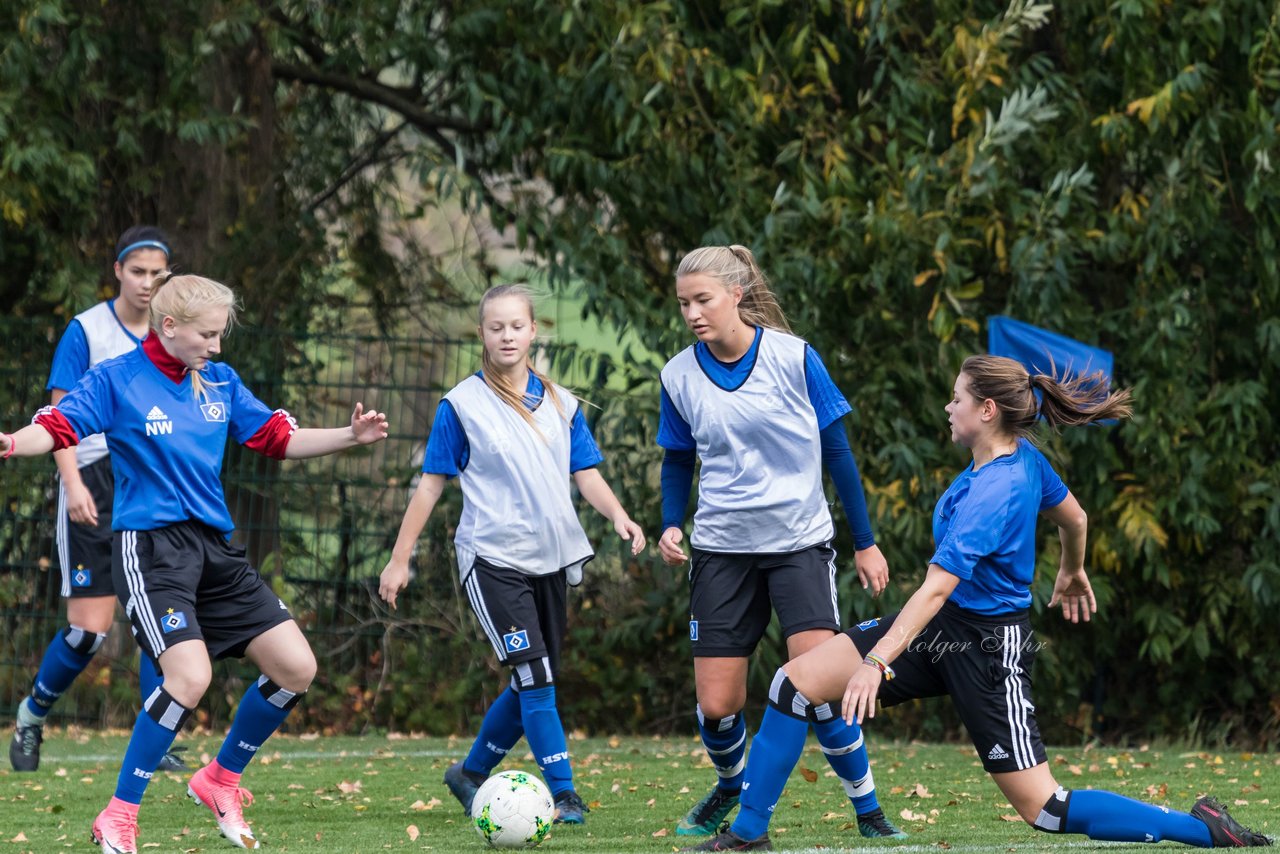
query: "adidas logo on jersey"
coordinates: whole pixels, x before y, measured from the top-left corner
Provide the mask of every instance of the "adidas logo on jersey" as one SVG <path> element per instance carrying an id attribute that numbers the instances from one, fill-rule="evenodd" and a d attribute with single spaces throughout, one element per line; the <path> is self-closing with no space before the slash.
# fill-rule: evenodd
<path id="1" fill-rule="evenodd" d="M 169 435 L 173 433 L 173 423 L 163 411 L 157 406 L 153 406 L 146 416 L 145 431 L 147 436 Z"/>
<path id="2" fill-rule="evenodd" d="M 998 742 L 993 747 L 988 754 L 988 760 L 999 760 L 1008 759 L 1010 755 Z"/>

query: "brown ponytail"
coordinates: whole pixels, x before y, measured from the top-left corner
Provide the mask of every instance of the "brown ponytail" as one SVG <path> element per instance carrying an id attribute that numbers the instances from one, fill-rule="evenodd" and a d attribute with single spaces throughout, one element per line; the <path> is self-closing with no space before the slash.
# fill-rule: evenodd
<path id="1" fill-rule="evenodd" d="M 960 370 L 968 380 L 970 393 L 978 400 L 991 399 L 999 408 L 1005 429 L 1017 436 L 1026 436 L 1032 431 L 1038 418 L 1042 418 L 1052 428 L 1081 425 L 1107 419 L 1126 418 L 1132 414 L 1130 389 L 1109 390 L 1105 375 L 1100 372 L 1088 375 L 1082 375 L 1063 381 L 1050 374 L 1031 374 L 1017 361 L 1003 357 L 984 355 L 967 357 Z M 1040 389 L 1041 399 L 1037 405 L 1034 389 Z"/>

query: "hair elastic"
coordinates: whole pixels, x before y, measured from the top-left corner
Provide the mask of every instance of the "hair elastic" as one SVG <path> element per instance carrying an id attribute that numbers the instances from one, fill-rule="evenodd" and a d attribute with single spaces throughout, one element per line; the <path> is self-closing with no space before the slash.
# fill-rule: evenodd
<path id="1" fill-rule="evenodd" d="M 118 254 L 117 263 L 122 262 L 131 252 L 141 248 L 153 248 L 158 249 L 164 252 L 167 260 L 170 255 L 170 248 L 162 242 L 154 240 L 143 240 L 128 245 Z"/>
<path id="2" fill-rule="evenodd" d="M 0 455 L 0 459 L 7 459 L 12 456 L 16 448 L 16 441 L 13 435 L 6 433 L 5 436 L 10 440 L 10 448 L 2 455 Z"/>

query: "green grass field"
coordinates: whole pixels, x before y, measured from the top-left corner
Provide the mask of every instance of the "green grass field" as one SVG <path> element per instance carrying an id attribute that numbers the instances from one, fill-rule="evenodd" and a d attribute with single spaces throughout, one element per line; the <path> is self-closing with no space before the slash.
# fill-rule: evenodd
<path id="1" fill-rule="evenodd" d="M 268 852 L 482 851 L 485 847 L 441 782 L 443 769 L 467 750 L 463 740 L 386 736 L 300 737 L 273 738 L 245 776 L 256 800 L 245 812 Z M 967 746 L 872 743 L 872 757 L 882 805 L 913 836 L 908 842 L 862 840 L 851 824 L 851 808 L 812 740 L 779 805 L 771 832 L 777 851 L 1053 850 L 1068 847 L 1150 851 L 1150 845 L 1095 844 L 1084 838 L 1037 834 L 1015 817 Z M 670 852 L 687 841 L 673 834 L 674 823 L 713 781 L 711 769 L 695 739 L 612 738 L 571 740 L 579 791 L 592 808 L 585 827 L 556 828 L 541 848 L 548 852 Z M 1218 796 L 1245 823 L 1274 836 L 1280 831 L 1280 755 L 1175 750 L 1052 750 L 1049 757 L 1059 781 L 1071 788 L 1104 788 L 1183 810 L 1203 792 Z M 0 770 L 0 854 L 92 849 L 88 841 L 90 824 L 112 793 L 126 736 L 73 730 L 49 732 L 41 770 L 33 775 Z M 185 776 L 162 773 L 152 782 L 141 815 L 140 851 L 212 852 L 237 850 L 220 837 L 208 811 L 185 798 Z M 221 738 L 186 734 L 180 739 L 192 760 L 211 758 Z M 533 771 L 529 757 L 507 764 Z"/>

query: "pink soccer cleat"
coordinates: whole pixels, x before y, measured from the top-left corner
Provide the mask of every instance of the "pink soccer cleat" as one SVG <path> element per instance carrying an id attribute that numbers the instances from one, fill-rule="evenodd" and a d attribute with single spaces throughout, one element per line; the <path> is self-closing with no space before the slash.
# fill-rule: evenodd
<path id="1" fill-rule="evenodd" d="M 222 835 L 238 847 L 246 849 L 259 849 L 259 843 L 243 816 L 242 805 L 252 804 L 253 797 L 249 791 L 236 785 L 223 785 L 213 781 L 212 764 L 199 769 L 188 782 L 188 795 L 198 804 L 202 804 L 212 811 Z"/>
<path id="2" fill-rule="evenodd" d="M 91 839 L 94 845 L 100 845 L 102 854 L 137 854 L 137 838 L 138 834 L 137 815 L 137 806 L 125 802 L 113 797 L 110 803 L 96 818 L 91 828 Z"/>

